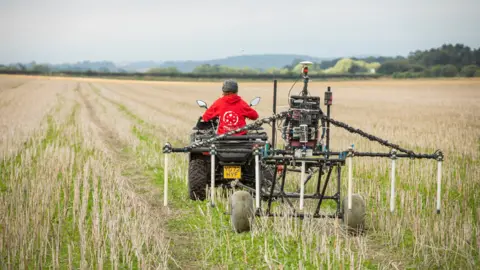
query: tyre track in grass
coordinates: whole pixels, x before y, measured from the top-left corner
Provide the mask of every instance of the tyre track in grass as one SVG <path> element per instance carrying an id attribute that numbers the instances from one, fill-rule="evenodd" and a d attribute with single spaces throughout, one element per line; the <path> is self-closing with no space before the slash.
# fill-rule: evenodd
<path id="1" fill-rule="evenodd" d="M 163 100 L 167 99 L 166 103 L 173 104 L 186 110 L 194 109 L 199 107 L 192 101 L 186 101 L 185 96 L 192 95 L 193 90 L 198 92 L 197 88 L 191 89 L 179 88 L 175 86 L 164 87 L 157 85 L 136 85 L 128 84 L 123 87 L 128 88 L 129 92 L 134 92 L 144 97 L 148 98 L 148 100 Z"/>
<path id="2" fill-rule="evenodd" d="M 140 166 L 136 164 L 137 158 L 131 149 L 131 146 L 122 141 L 114 130 L 106 123 L 101 120 L 97 115 L 99 112 L 100 101 L 92 99 L 92 95 L 98 96 L 93 89 L 88 86 L 84 85 L 80 88 L 77 88 L 76 92 L 81 100 L 83 105 L 87 112 L 89 119 L 98 128 L 98 133 L 102 140 L 106 145 L 111 153 L 113 153 L 113 158 L 121 169 L 123 176 L 128 179 L 130 188 L 143 199 L 155 214 L 159 216 L 166 216 L 165 210 L 160 199 L 160 192 L 158 188 L 153 185 L 151 180 L 145 173 Z M 158 219 L 158 225 L 168 242 L 172 242 L 165 228 L 167 224 L 166 219 Z M 169 251 L 169 268 L 176 265 L 175 259 L 171 255 L 171 251 Z M 108 109 L 117 110 L 114 103 L 107 103 Z M 89 90 L 90 95 L 87 95 L 85 90 Z"/>
<path id="3" fill-rule="evenodd" d="M 194 250 L 196 245 L 193 233 L 175 230 L 173 231 L 168 228 L 170 221 L 178 219 L 179 216 L 191 214 L 175 205 L 171 204 L 166 212 L 163 205 L 161 189 L 162 185 L 159 183 L 158 176 L 163 174 L 163 162 L 159 162 L 155 168 L 142 168 L 142 166 L 128 167 L 124 170 L 129 173 L 129 177 L 137 178 L 132 181 L 136 190 L 147 190 L 151 193 L 148 200 L 150 204 L 164 212 L 165 219 L 160 222 L 159 226 L 164 226 L 166 235 L 171 244 L 171 260 L 169 264 L 169 268 L 176 269 L 198 269 L 201 268 L 195 255 L 192 255 L 192 249 Z M 132 112 L 123 104 L 109 98 L 102 94 L 94 86 L 90 85 L 94 93 L 103 100 L 123 114 L 127 118 L 131 120 L 134 124 L 132 132 L 146 146 L 150 153 L 154 153 L 156 156 L 160 155 L 162 146 L 158 142 L 158 137 L 149 131 L 159 128 L 151 124 L 146 122 Z M 125 158 L 136 159 L 131 154 Z M 179 195 L 176 191 L 174 195 Z M 92 114 L 96 114 L 93 110 Z M 161 132 L 168 132 L 164 130 Z"/>
<path id="4" fill-rule="evenodd" d="M 107 146 L 108 150 L 113 154 L 114 159 L 118 161 L 123 172 L 133 184 L 134 189 L 138 194 L 142 194 L 151 206 L 158 207 L 162 204 L 154 197 L 158 197 L 159 191 L 150 187 L 150 179 L 144 175 L 143 171 L 135 164 L 136 157 L 132 155 L 131 146 L 121 139 L 118 133 L 106 123 L 98 117 L 100 110 L 97 106 L 101 106 L 101 103 L 92 99 L 93 91 L 90 87 L 84 85 L 76 91 L 84 106 L 91 121 L 97 128 L 98 134 L 103 143 Z M 87 95 L 84 90 L 89 90 L 91 94 Z M 163 211 L 160 207 L 157 211 Z"/>
<path id="5" fill-rule="evenodd" d="M 95 109 L 88 97 L 86 95 L 80 88 L 80 85 L 77 85 L 77 89 L 74 89 L 82 101 L 84 107 L 88 113 L 90 119 L 92 123 L 96 126 L 102 141 L 106 143 L 112 151 L 116 152 L 117 155 L 122 151 L 118 151 L 118 146 L 121 146 L 120 150 L 126 147 L 121 141 L 117 139 L 114 133 L 107 124 L 103 123 L 99 118 Z"/>
<path id="6" fill-rule="evenodd" d="M 160 113 L 164 117 L 168 119 L 172 119 L 172 122 L 178 122 L 179 120 L 184 123 L 191 123 L 192 119 L 185 114 L 179 113 L 174 110 L 165 109 L 160 106 L 156 106 L 149 103 L 145 101 L 135 97 L 135 95 L 130 95 L 120 90 L 115 90 L 107 86 L 101 87 L 106 90 L 114 93 L 122 97 L 132 101 L 148 108 L 154 111 Z M 169 99 L 168 94 L 162 104 L 168 104 Z M 177 104 L 174 100 L 172 104 Z"/>

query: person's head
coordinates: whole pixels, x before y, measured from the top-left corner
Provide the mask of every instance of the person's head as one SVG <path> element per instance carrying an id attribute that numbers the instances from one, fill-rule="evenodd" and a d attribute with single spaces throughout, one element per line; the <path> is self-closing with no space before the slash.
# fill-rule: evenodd
<path id="1" fill-rule="evenodd" d="M 222 87 L 223 96 L 225 96 L 238 93 L 238 84 L 235 80 L 231 79 L 227 79 L 229 80 L 225 80 Z"/>

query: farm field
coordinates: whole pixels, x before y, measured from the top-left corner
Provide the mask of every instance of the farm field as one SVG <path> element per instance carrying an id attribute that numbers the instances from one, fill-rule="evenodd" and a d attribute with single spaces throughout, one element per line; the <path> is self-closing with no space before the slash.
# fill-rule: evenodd
<path id="1" fill-rule="evenodd" d="M 397 163 L 397 200 L 395 213 L 389 211 L 390 179 L 390 159 L 354 159 L 354 190 L 364 196 L 367 204 L 367 232 L 359 237 L 346 234 L 334 220 L 269 218 L 259 218 L 252 232 L 244 234 L 234 233 L 225 214 L 227 199 L 220 199 L 216 208 L 209 207 L 206 202 L 189 201 L 186 181 L 187 155 L 174 154 L 169 169 L 171 177 L 168 208 L 163 206 L 163 146 L 167 141 L 179 147 L 188 144 L 189 132 L 203 110 L 194 101 L 200 99 L 211 105 L 221 94 L 221 82 L 160 82 L 71 78 L 0 76 L 0 265 L 2 269 L 74 268 L 115 269 L 244 269 L 282 268 L 291 269 L 394 269 L 416 268 L 425 269 L 475 269 L 480 263 L 480 79 L 339 81 L 311 82 L 308 87 L 312 95 L 320 95 L 323 105 L 323 92 L 331 85 L 333 93 L 332 118 L 417 152 L 430 153 L 440 148 L 445 155 L 442 180 L 442 211 L 438 216 L 435 211 L 436 181 L 436 161 L 400 159 Z M 263 98 L 256 108 L 262 118 L 272 114 L 272 82 L 239 82 L 239 94 L 248 101 L 256 96 Z M 385 147 L 332 126 L 332 150 L 346 150 L 352 143 L 358 151 L 389 151 Z M 287 108 L 287 95 L 292 82 L 280 82 L 277 112 Z M 302 89 L 299 82 L 291 92 L 295 94 Z"/>

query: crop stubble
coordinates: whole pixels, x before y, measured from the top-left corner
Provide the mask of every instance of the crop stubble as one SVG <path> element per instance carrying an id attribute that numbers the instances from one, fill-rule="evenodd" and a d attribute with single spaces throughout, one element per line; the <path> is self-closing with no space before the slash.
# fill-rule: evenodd
<path id="1" fill-rule="evenodd" d="M 480 243 L 478 193 L 473 190 L 479 188 L 480 92 L 480 80 L 355 81 L 353 82 L 311 82 L 310 91 L 322 97 L 327 86 L 331 86 L 334 98 L 333 118 L 420 152 L 432 152 L 439 147 L 445 154 L 442 215 L 434 216 L 435 166 L 433 161 L 398 161 L 398 213 L 388 214 L 388 179 L 389 161 L 355 159 L 355 189 L 366 196 L 368 205 L 375 211 L 369 213 L 369 225 L 373 228 L 371 240 L 380 246 L 358 244 L 357 249 L 367 249 L 359 256 L 363 260 L 372 260 L 385 266 L 402 265 L 441 265 L 448 258 L 467 267 L 477 262 Z M 0 81 L 0 130 L 2 137 L 0 148 L 3 158 L 7 159 L 23 148 L 25 140 L 36 135 L 33 131 L 45 129 L 44 117 L 52 114 L 57 121 L 65 121 L 74 106 L 78 104 L 76 127 L 81 133 L 88 146 L 105 156 L 88 162 L 108 162 L 118 173 L 128 171 L 131 179 L 122 180 L 124 190 L 131 189 L 130 198 L 139 209 L 129 229 L 135 228 L 140 233 L 138 221 L 142 220 L 151 226 L 163 222 L 150 219 L 148 210 L 161 214 L 159 188 L 153 188 L 132 163 L 144 161 L 159 165 L 160 153 L 143 154 L 139 137 L 133 134 L 148 124 L 150 133 L 161 143 L 168 140 L 187 143 L 189 130 L 203 110 L 195 105 L 195 99 L 202 99 L 210 105 L 220 94 L 221 83 L 171 82 L 143 82 L 85 79 L 54 79 L 1 76 Z M 260 95 L 263 99 L 257 108 L 261 116 L 271 115 L 272 83 L 240 83 L 240 95 L 247 100 Z M 353 143 L 358 151 L 389 150 L 332 126 L 332 149 L 344 150 Z M 167 245 L 161 230 L 150 230 L 151 239 L 160 241 L 158 251 L 150 250 L 153 254 L 164 254 Z M 290 83 L 279 83 L 279 111 L 286 107 Z M 387 254 L 397 254 L 400 258 L 396 265 L 388 261 Z M 134 153 L 138 149 L 136 160 L 128 160 L 132 157 L 125 148 Z M 11 198 L 2 193 L 2 204 L 9 205 L 6 199 Z M 3 218 L 2 226 L 9 226 L 12 220 Z M 2 242 L 10 240 L 11 234 L 3 234 Z M 107 180 L 115 182 L 116 177 L 104 176 Z M 291 93 L 295 94 L 301 89 L 297 86 Z M 84 243 L 98 244 L 99 239 Z M 138 241 L 131 236 L 124 241 Z M 176 169 L 180 176 L 185 170 Z M 159 263 L 146 259 L 145 263 Z M 381 257 L 382 248 L 387 255 Z M 118 206 L 117 211 L 126 209 Z"/>

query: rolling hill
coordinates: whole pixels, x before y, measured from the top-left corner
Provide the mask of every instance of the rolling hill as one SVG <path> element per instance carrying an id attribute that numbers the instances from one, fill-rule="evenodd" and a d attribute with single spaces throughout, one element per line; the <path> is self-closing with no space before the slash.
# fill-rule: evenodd
<path id="1" fill-rule="evenodd" d="M 175 67 L 182 72 L 190 72 L 197 66 L 204 64 L 217 65 L 240 68 L 246 67 L 263 70 L 274 67 L 276 68 L 280 68 L 286 65 L 289 65 L 296 59 L 315 62 L 320 62 L 331 58 L 321 58 L 304 55 L 288 54 L 266 54 L 262 55 L 248 55 L 234 56 L 218 59 L 199 61 L 170 61 L 164 62 L 157 67 Z"/>

